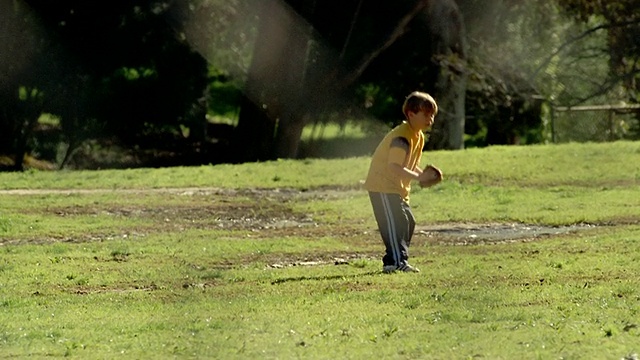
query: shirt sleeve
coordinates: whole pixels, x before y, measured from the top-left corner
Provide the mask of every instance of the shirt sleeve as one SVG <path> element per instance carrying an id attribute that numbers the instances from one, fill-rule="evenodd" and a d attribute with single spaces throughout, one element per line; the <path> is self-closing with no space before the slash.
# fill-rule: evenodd
<path id="1" fill-rule="evenodd" d="M 404 167 L 406 162 L 406 157 L 409 151 L 409 142 L 406 138 L 402 137 L 397 137 L 392 140 L 390 146 L 389 152 L 388 163 L 393 163 L 398 164 Z"/>

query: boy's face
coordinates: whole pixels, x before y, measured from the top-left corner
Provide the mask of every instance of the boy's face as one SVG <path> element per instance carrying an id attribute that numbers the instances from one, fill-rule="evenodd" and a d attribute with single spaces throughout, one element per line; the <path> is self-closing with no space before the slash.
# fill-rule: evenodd
<path id="1" fill-rule="evenodd" d="M 435 116 L 434 112 L 429 110 L 422 110 L 416 113 L 410 112 L 408 113 L 409 117 L 409 122 L 412 127 L 417 130 L 425 130 L 431 127 L 433 124 Z"/>

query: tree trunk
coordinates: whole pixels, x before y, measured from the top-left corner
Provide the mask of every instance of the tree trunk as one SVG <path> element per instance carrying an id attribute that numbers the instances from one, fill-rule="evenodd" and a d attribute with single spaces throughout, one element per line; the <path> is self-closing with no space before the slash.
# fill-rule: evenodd
<path id="1" fill-rule="evenodd" d="M 17 131 L 18 135 L 16 142 L 14 153 L 14 163 L 12 169 L 14 171 L 24 171 L 24 159 L 27 152 L 27 138 L 31 136 L 31 131 L 29 122 L 25 121 L 23 127 Z"/>
<path id="2" fill-rule="evenodd" d="M 261 2 L 261 22 L 247 81 L 244 93 L 246 98 L 241 108 L 235 143 L 242 148 L 239 161 L 251 161 L 295 157 L 304 123 L 303 108 L 300 103 L 303 98 L 303 84 L 310 30 L 307 25 L 301 22 L 298 15 L 281 1 L 275 0 L 266 0 Z"/>
<path id="3" fill-rule="evenodd" d="M 297 157 L 300 140 L 305 123 L 305 110 L 304 104 L 306 97 L 305 75 L 307 63 L 307 54 L 309 46 L 311 30 L 310 25 L 293 22 L 286 45 L 287 52 L 283 54 L 282 64 L 288 69 L 281 80 L 282 86 L 280 92 L 283 102 L 279 116 L 276 131 L 274 153 L 274 158 L 293 158 Z M 312 93 L 312 89 L 309 89 L 308 93 Z"/>
<path id="4" fill-rule="evenodd" d="M 238 125 L 235 130 L 235 135 L 233 139 L 234 154 L 230 154 L 230 160 L 234 162 L 243 162 L 268 160 L 271 150 L 273 142 L 273 136 L 275 129 L 275 122 L 269 118 L 264 108 L 256 103 L 251 97 L 245 94 L 242 99 Z"/>
<path id="5" fill-rule="evenodd" d="M 11 124 L 9 118 L 9 111 L 7 111 L 8 106 L 3 106 L 6 104 L 0 101 L 0 106 L 2 106 L 0 110 L 0 155 L 9 155 L 12 151 L 12 144 L 13 140 Z"/>
<path id="6" fill-rule="evenodd" d="M 467 54 L 466 34 L 462 15 L 454 0 L 441 1 L 431 2 L 426 12 L 427 19 L 432 37 L 432 59 L 436 64 L 439 70 L 436 78 L 434 96 L 438 102 L 440 111 L 433 126 L 430 138 L 427 147 L 431 149 L 464 149 L 465 105 L 465 97 L 467 85 L 466 60 Z"/>

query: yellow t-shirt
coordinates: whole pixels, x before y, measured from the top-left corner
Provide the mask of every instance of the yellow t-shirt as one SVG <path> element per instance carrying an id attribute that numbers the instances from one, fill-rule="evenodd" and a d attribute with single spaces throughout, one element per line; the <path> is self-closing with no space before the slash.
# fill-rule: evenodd
<path id="1" fill-rule="evenodd" d="M 395 193 L 400 195 L 405 201 L 409 201 L 409 195 L 411 187 L 411 180 L 403 180 L 390 171 L 388 167 L 389 162 L 399 164 L 408 169 L 413 170 L 420 164 L 425 139 L 422 131 L 415 131 L 407 122 L 403 122 L 388 133 L 380 143 L 374 152 L 367 177 L 364 186 L 367 191 L 386 193 Z"/>

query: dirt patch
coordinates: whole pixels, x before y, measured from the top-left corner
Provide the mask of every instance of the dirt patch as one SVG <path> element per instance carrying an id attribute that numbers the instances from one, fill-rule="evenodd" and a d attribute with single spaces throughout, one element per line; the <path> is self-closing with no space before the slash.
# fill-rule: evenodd
<path id="1" fill-rule="evenodd" d="M 131 189 L 58 190 L 2 190 L 0 194 L 21 196 L 51 194 L 73 194 L 78 195 L 102 193 L 131 194 L 168 194 L 178 196 L 193 196 L 207 198 L 200 205 L 169 204 L 147 207 L 140 205 L 115 206 L 107 204 L 67 207 L 51 207 L 41 210 L 49 216 L 71 217 L 85 215 L 139 218 L 152 225 L 127 230 L 121 234 L 84 234 L 74 238 L 58 237 L 31 239 L 0 239 L 0 244 L 102 241 L 111 239 L 146 235 L 159 232 L 192 229 L 214 229 L 247 232 L 247 236 L 255 239 L 293 236 L 300 237 L 348 237 L 355 241 L 379 241 L 379 236 L 376 229 L 370 229 L 358 224 L 323 224 L 314 219 L 313 214 L 296 213 L 288 204 L 293 201 L 320 200 L 350 196 L 361 189 L 327 187 L 307 190 L 289 189 L 239 189 L 195 188 Z M 541 238 L 564 235 L 594 228 L 594 225 L 580 224 L 562 227 L 514 223 L 443 223 L 432 225 L 418 225 L 416 229 L 416 240 L 449 245 L 467 245 L 529 241 Z M 321 260 L 325 262 L 340 262 L 339 259 L 348 258 L 348 254 L 341 255 Z M 302 266 L 308 260 L 300 259 L 298 263 Z"/>
<path id="2" fill-rule="evenodd" d="M 567 226 L 555 226 L 533 225 L 518 223 L 509 223 L 465 224 L 448 223 L 442 224 L 416 227 L 416 234 L 423 235 L 434 240 L 436 243 L 452 245 L 466 245 L 494 243 L 519 242 L 553 236 L 557 236 L 592 229 L 597 226 L 589 224 L 578 224 Z"/>

